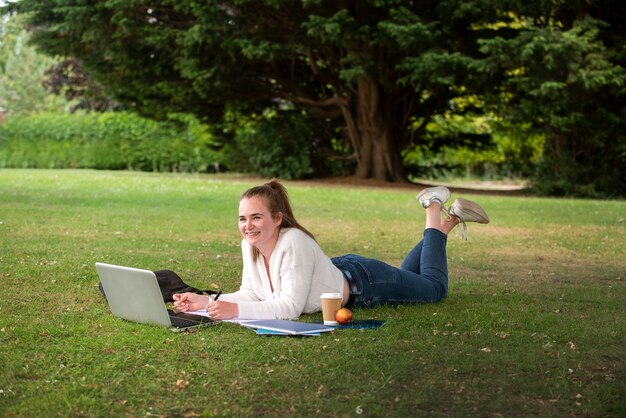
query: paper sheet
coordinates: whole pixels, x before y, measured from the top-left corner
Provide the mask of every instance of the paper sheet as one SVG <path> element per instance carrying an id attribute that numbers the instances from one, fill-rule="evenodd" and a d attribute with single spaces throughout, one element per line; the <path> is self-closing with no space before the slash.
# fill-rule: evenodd
<path id="1" fill-rule="evenodd" d="M 249 320 L 241 319 L 234 319 L 230 320 L 224 320 L 220 322 L 226 322 L 237 323 L 239 324 L 248 322 L 254 320 L 247 319 Z M 191 311 L 187 313 L 208 317 L 209 317 L 208 312 L 205 310 L 199 310 L 195 311 Z"/>

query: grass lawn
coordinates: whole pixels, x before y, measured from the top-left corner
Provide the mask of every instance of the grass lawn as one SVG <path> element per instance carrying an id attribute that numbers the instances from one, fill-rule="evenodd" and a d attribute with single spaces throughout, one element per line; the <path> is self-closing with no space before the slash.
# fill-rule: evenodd
<path id="1" fill-rule="evenodd" d="M 166 268 L 177 270 L 190 285 L 236 291 L 240 281 L 240 238 L 236 227 L 238 195 L 260 181 L 236 176 L 203 176 L 121 172 L 30 170 L 0 170 L 0 412 L 1 416 L 351 416 L 474 416 L 499 417 L 626 416 L 626 202 L 470 195 L 485 207 L 492 221 L 489 225 L 470 224 L 467 243 L 450 234 L 448 245 L 450 296 L 441 303 L 353 311 L 356 319 L 384 319 L 388 323 L 380 330 L 341 330 L 320 337 L 300 338 L 259 336 L 233 323 L 176 335 L 165 329 L 126 322 L 112 317 L 97 288 L 96 261 L 156 270 Z M 425 216 L 413 198 L 419 189 L 386 189 L 287 182 L 298 219 L 314 233 L 327 254 L 359 253 L 397 264 L 421 235 Z M 305 321 L 321 320 L 320 314 L 302 316 Z"/>

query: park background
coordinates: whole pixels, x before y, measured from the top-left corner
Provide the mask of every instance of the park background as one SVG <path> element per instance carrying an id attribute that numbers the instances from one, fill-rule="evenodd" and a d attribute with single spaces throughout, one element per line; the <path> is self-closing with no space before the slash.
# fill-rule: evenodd
<path id="1" fill-rule="evenodd" d="M 56 1 L 6 1 L 0 28 L 0 274 L 2 285 L 0 408 L 5 415 L 35 416 L 43 409 L 55 416 L 319 415 L 324 416 L 619 416 L 624 414 L 624 242 L 626 133 L 624 11 L 619 1 L 563 2 L 446 1 L 438 2 L 370 1 L 325 2 L 238 1 L 234 2 Z M 356 311 L 356 317 L 386 319 L 389 324 L 375 333 L 341 333 L 318 339 L 264 339 L 228 326 L 179 336 L 114 320 L 97 291 L 94 261 L 179 270 L 193 286 L 237 289 L 239 278 L 238 236 L 231 220 L 239 193 L 273 176 L 287 181 L 298 215 L 329 254 L 360 252 L 397 264 L 422 227 L 413 197 L 424 184 L 450 184 L 455 197 L 469 193 L 486 207 L 493 223 L 470 231 L 470 242 L 450 241 L 451 291 L 444 304 Z"/>
<path id="2" fill-rule="evenodd" d="M 274 1 L 196 2 L 97 1 L 92 3 L 23 0 L 7 2 L 2 20 L 0 56 L 0 167 L 84 168 L 190 172 L 245 172 L 290 179 L 346 176 L 383 181 L 413 181 L 459 177 L 529 184 L 535 194 L 555 196 L 616 197 L 626 195 L 626 139 L 624 9 L 619 1 L 564 2 L 557 0 L 534 3 L 498 0 L 425 2 L 357 1 L 333 4 L 321 1 L 281 2 Z"/>

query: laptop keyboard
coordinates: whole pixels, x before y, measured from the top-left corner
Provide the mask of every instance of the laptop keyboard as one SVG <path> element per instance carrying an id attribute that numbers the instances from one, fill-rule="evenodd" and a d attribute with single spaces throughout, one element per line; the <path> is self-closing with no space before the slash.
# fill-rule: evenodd
<path id="1" fill-rule="evenodd" d="M 184 313 L 175 313 L 171 310 L 168 310 L 168 312 L 172 326 L 178 328 L 186 328 L 192 326 L 213 324 L 216 322 L 207 317 Z"/>
<path id="2" fill-rule="evenodd" d="M 170 318 L 172 326 L 179 328 L 184 328 L 197 325 L 201 322 L 184 319 L 178 317 L 172 316 L 170 316 Z"/>

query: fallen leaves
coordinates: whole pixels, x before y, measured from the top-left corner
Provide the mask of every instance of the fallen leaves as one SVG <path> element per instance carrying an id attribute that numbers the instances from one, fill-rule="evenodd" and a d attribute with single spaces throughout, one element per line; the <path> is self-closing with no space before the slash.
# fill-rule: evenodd
<path id="1" fill-rule="evenodd" d="M 536 398 L 536 402 L 540 405 L 544 407 L 548 407 L 557 403 L 558 403 L 558 399 L 554 399 L 554 398 L 546 400 L 542 398 Z"/>
<path id="2" fill-rule="evenodd" d="M 435 329 L 432 332 L 433 335 L 452 336 L 456 336 L 460 335 L 459 332 L 455 331 L 447 331 L 449 330 L 442 331 Z"/>
<path id="3" fill-rule="evenodd" d="M 187 388 L 189 385 L 189 381 L 185 379 L 177 379 L 175 385 L 175 389 L 179 390 L 183 390 Z"/>
<path id="4" fill-rule="evenodd" d="M 575 396 L 575 402 L 576 406 L 582 406 L 582 403 L 583 395 L 579 393 L 578 392 Z"/>

